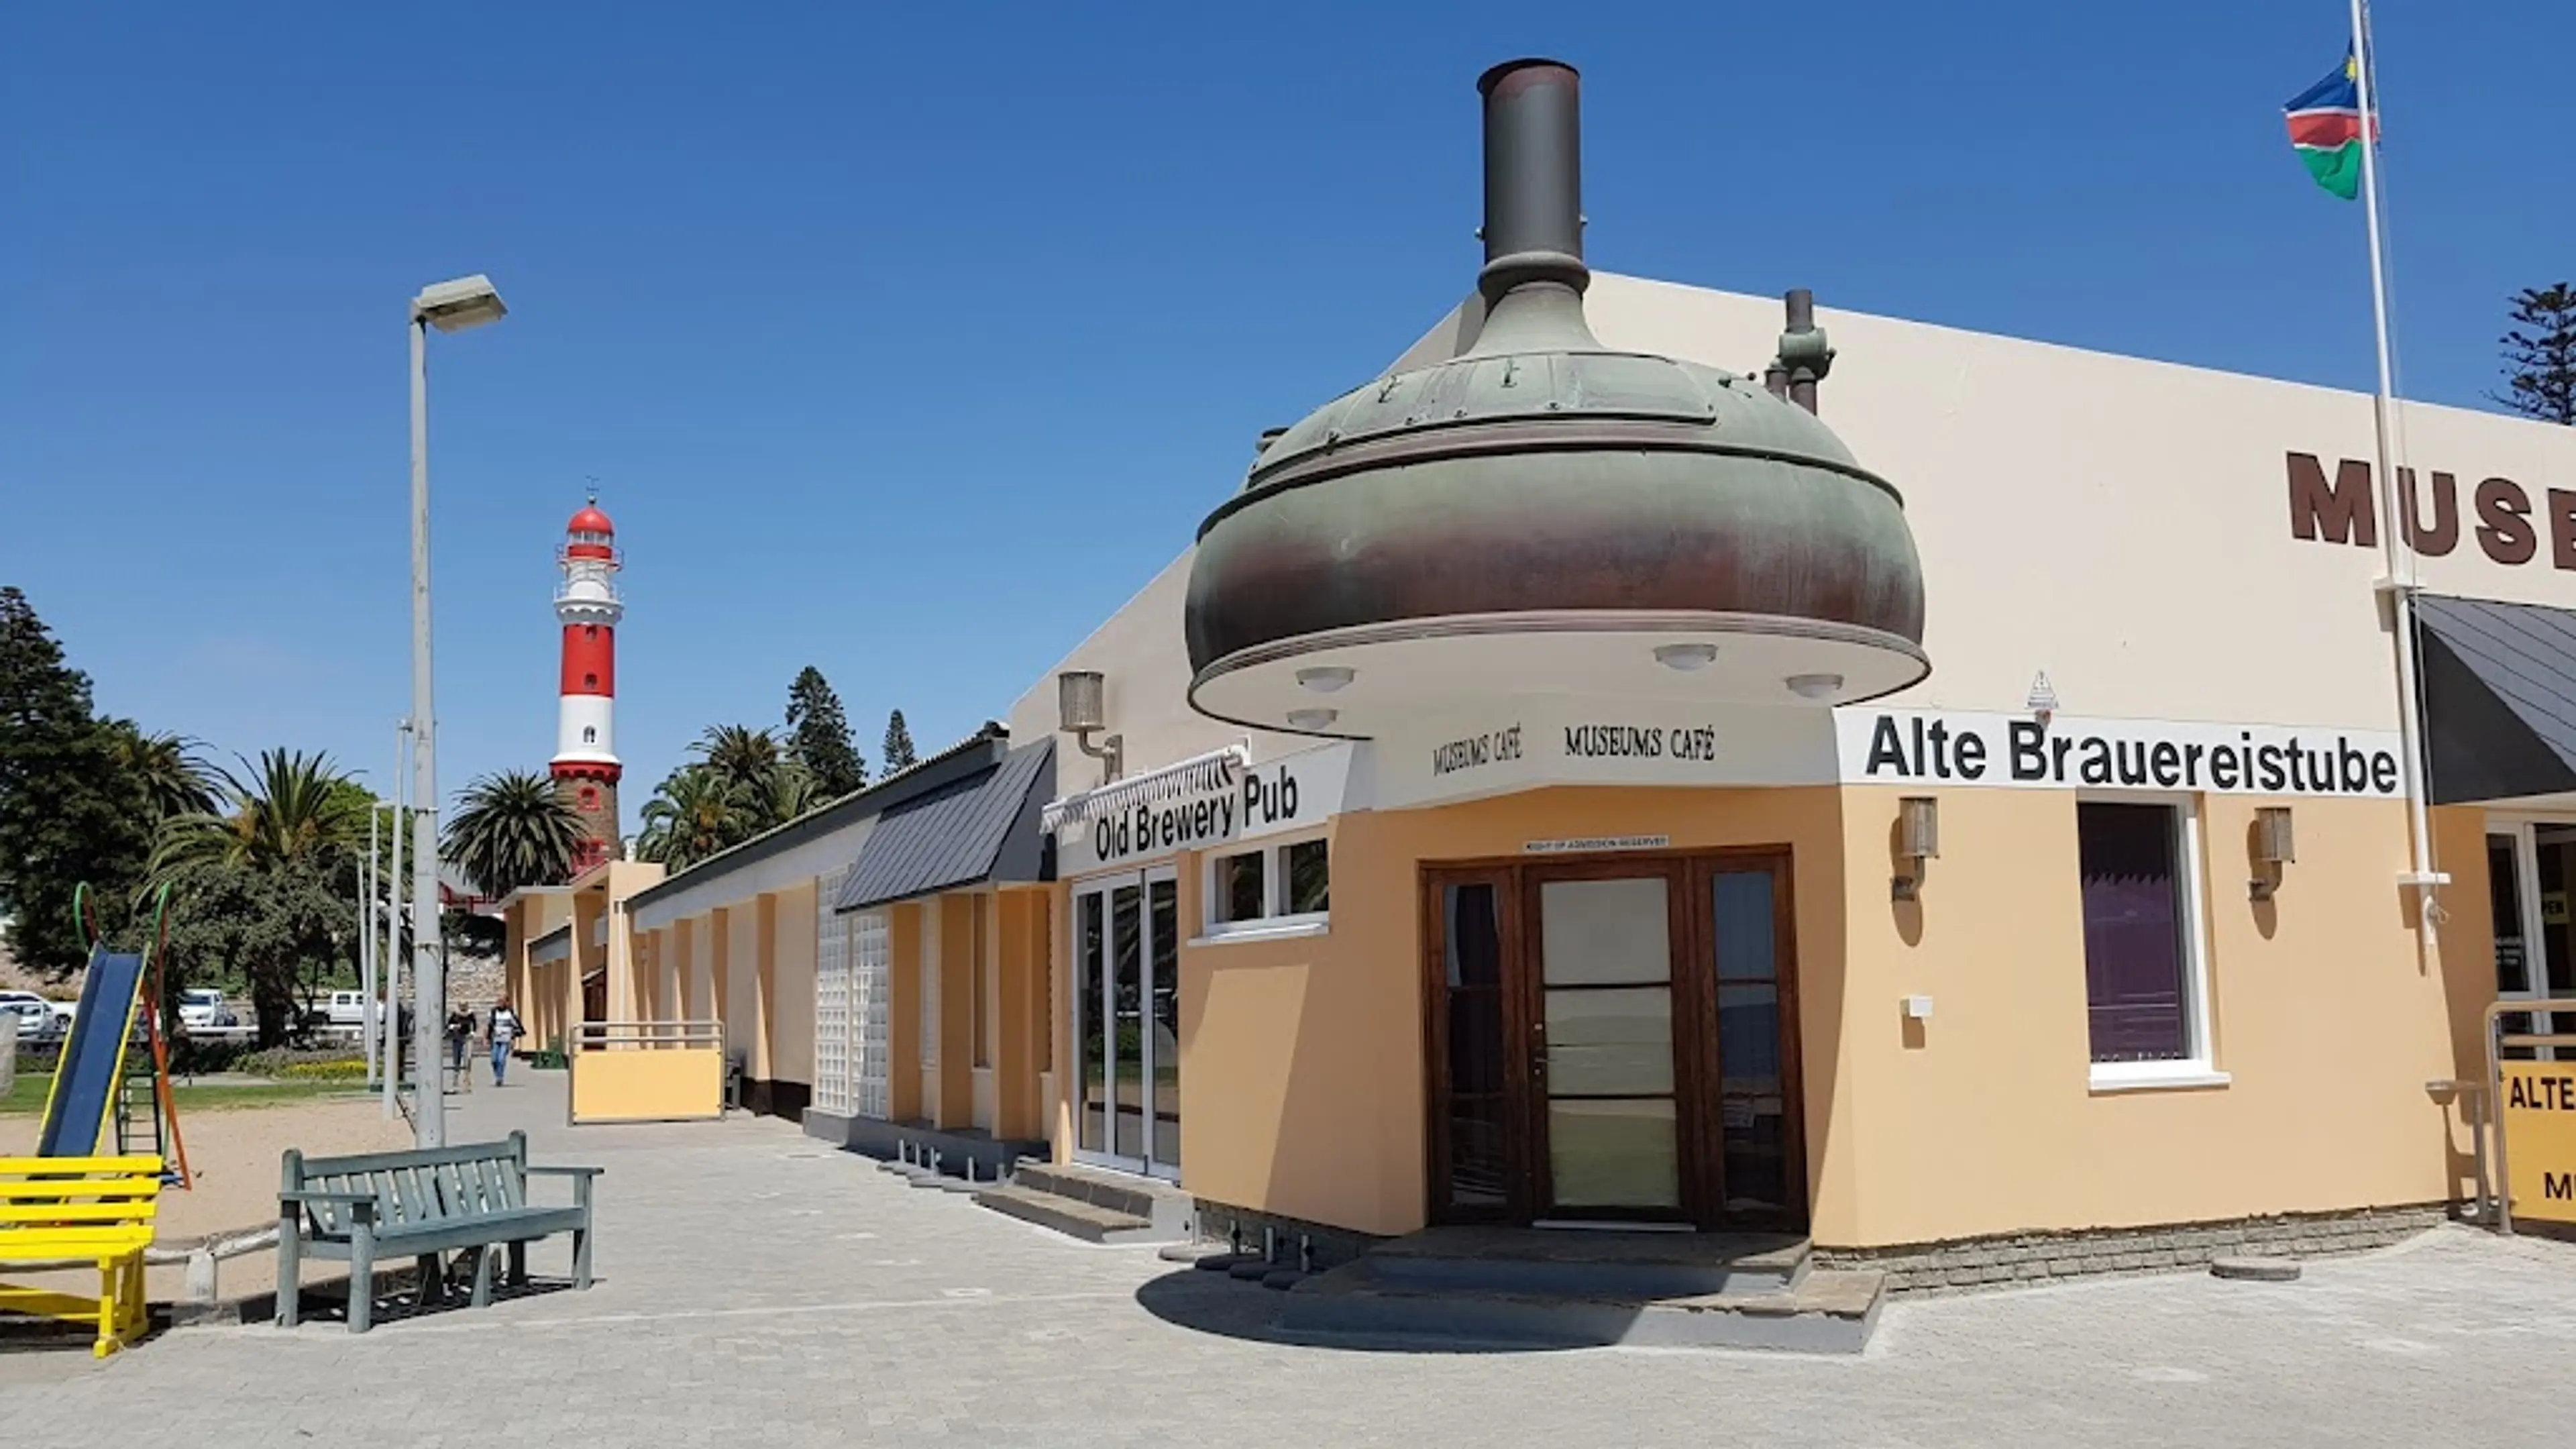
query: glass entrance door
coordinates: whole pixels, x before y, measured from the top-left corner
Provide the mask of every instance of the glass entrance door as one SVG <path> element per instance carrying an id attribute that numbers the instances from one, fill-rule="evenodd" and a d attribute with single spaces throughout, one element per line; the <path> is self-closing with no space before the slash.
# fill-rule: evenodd
<path id="1" fill-rule="evenodd" d="M 2487 837 L 2490 896 L 2495 945 L 2499 1000 L 2576 996 L 2576 942 L 2571 942 L 2570 892 L 2576 889 L 2576 823 L 2491 818 Z M 2547 1033 L 2566 1029 L 2566 1014 L 2507 1014 L 2500 1025 L 2508 1034 Z M 2561 1049 L 2506 1048 L 2508 1058 L 2557 1057 Z"/>
<path id="2" fill-rule="evenodd" d="M 1074 1020 L 1080 1083 L 1076 1107 L 1076 1155 L 1079 1160 L 1176 1179 L 1179 1171 L 1180 1078 L 1178 1059 L 1178 913 L 1176 876 L 1167 867 L 1081 883 L 1074 891 Z"/>
<path id="3" fill-rule="evenodd" d="M 1544 1208 L 1550 1215 L 1677 1217 L 1684 1209 L 1684 1170 L 1675 1046 L 1675 893 L 1669 872 L 1540 881 L 1535 886 L 1539 1007 L 1533 1023 L 1533 1071 L 1542 1105 Z"/>

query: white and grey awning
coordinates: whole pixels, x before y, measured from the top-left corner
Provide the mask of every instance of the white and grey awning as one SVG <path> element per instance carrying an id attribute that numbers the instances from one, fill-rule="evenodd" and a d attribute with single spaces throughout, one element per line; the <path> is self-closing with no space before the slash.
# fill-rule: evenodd
<path id="1" fill-rule="evenodd" d="M 1248 747 L 1240 742 L 1142 774 L 1053 801 L 1044 808 L 1043 826 L 1051 832 L 1068 825 L 1080 825 L 1139 806 L 1183 797 L 1231 790 L 1249 760 Z"/>

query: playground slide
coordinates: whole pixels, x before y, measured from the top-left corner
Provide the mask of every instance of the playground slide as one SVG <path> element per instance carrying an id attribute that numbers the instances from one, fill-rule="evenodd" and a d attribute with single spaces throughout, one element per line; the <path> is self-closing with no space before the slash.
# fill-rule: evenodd
<path id="1" fill-rule="evenodd" d="M 113 1101 L 123 1070 L 123 1052 L 132 1035 L 133 1017 L 145 969 L 142 955 L 116 955 L 94 947 L 71 1032 L 65 1042 L 47 1102 L 36 1154 L 41 1157 L 87 1157 L 105 1154 Z"/>

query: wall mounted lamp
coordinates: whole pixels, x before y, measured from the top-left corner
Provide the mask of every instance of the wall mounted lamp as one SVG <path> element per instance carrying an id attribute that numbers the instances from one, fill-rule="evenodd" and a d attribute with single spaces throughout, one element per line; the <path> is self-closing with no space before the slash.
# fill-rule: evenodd
<path id="1" fill-rule="evenodd" d="M 1098 671 L 1072 670 L 1059 673 L 1059 729 L 1075 734 L 1077 747 L 1086 755 L 1104 762 L 1104 784 L 1118 780 L 1123 772 L 1123 736 L 1111 733 L 1096 747 L 1091 737 L 1105 728 L 1105 677 Z"/>
<path id="2" fill-rule="evenodd" d="M 2257 903 L 2271 900 L 2282 881 L 2284 865 L 2296 862 L 2291 809 L 2287 807 L 2258 807 L 2255 813 L 2251 853 L 2255 872 L 2249 884 L 2249 898 Z"/>
<path id="3" fill-rule="evenodd" d="M 1896 854 L 1905 864 L 1905 869 L 1891 879 L 1891 898 L 1896 901 L 1916 901 L 1928 860 L 1939 856 L 1937 806 L 1934 797 L 1901 797 L 1899 804 Z"/>

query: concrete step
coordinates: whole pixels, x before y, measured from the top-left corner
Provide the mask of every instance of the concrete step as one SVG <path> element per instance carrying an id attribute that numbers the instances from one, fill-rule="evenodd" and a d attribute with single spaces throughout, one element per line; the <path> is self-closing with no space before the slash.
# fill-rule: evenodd
<path id="1" fill-rule="evenodd" d="M 1158 1230 L 1150 1218 L 1047 1192 L 1013 1184 L 988 1187 L 974 1194 L 972 1200 L 980 1206 L 1086 1241 L 1105 1244 L 1167 1242 L 1173 1237 Z"/>
<path id="2" fill-rule="evenodd" d="M 1193 1198 L 1176 1186 L 1156 1178 L 1086 1166 L 1023 1161 L 1010 1177 L 1013 1185 L 1147 1219 L 1171 1241 L 1186 1241 L 1195 1216 Z"/>
<path id="3" fill-rule="evenodd" d="M 1436 1227 L 1376 1245 L 1367 1256 L 1379 1280 L 1418 1287 L 1611 1299 L 1646 1299 L 1773 1294 L 1794 1291 L 1808 1270 L 1809 1244 L 1805 1238 L 1786 1234 L 1657 1232 L 1557 1228 Z"/>
<path id="4" fill-rule="evenodd" d="M 1364 1339 L 1417 1344 L 1425 1347 L 1487 1345 L 1568 1347 L 1614 1345 L 1779 1350 L 1818 1353 L 1856 1353 L 1864 1349 L 1884 1300 L 1884 1274 L 1874 1271 L 1811 1271 L 1790 1291 L 1653 1297 L 1592 1294 L 1571 1295 L 1437 1287 L 1386 1279 L 1372 1256 L 1295 1284 L 1282 1297 L 1277 1323 L 1284 1332 L 1321 1341 Z"/>

